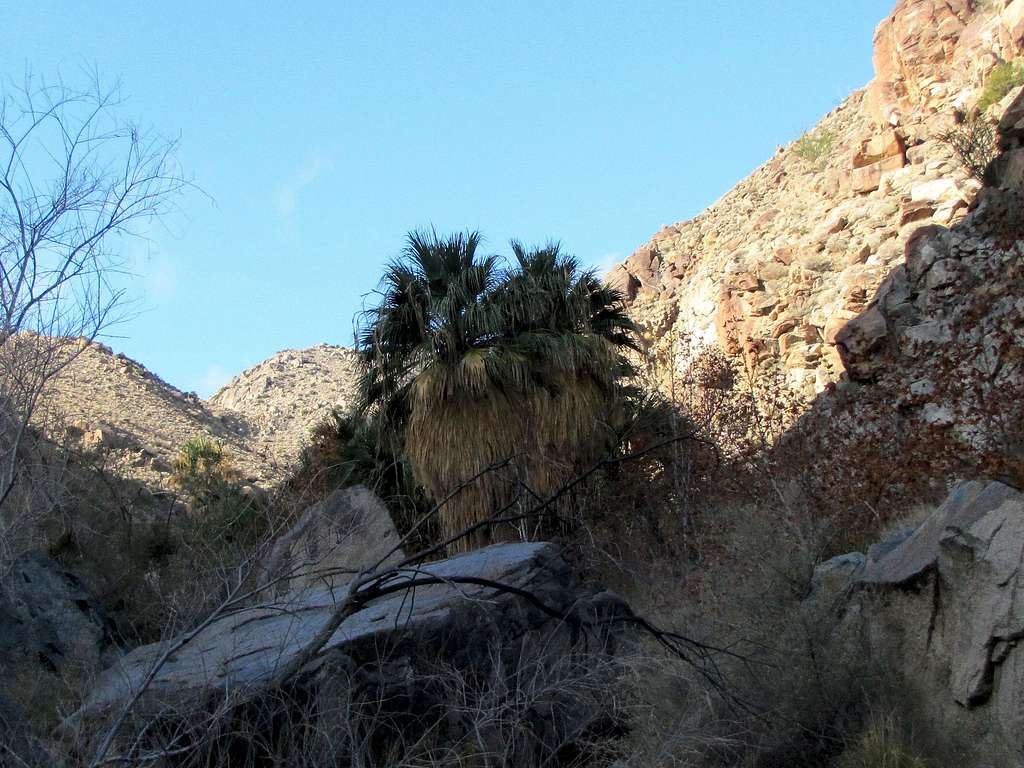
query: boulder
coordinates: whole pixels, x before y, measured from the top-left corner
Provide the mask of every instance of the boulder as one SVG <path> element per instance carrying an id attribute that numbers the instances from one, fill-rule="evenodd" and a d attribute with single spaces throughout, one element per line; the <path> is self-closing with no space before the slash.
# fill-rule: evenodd
<path id="1" fill-rule="evenodd" d="M 13 563 L 4 582 L 0 586 L 0 673 L 14 665 L 29 663 L 37 665 L 44 672 L 62 675 L 68 667 L 87 674 L 100 668 L 113 651 L 111 628 L 100 606 L 79 580 L 50 558 L 37 553 L 21 557 Z"/>
<path id="2" fill-rule="evenodd" d="M 524 654 L 541 652 L 545 658 L 591 658 L 595 664 L 614 649 L 614 634 L 601 628 L 611 624 L 600 620 L 627 614 L 628 608 L 615 595 L 582 586 L 556 546 L 545 543 L 499 544 L 447 560 L 409 567 L 393 573 L 387 583 L 397 591 L 366 602 L 331 634 L 321 649 L 284 681 L 277 676 L 328 623 L 347 590 L 309 581 L 309 587 L 219 617 L 178 648 L 162 665 L 132 710 L 141 717 L 177 711 L 179 719 L 210 701 L 231 701 L 242 717 L 250 716 L 268 701 L 280 701 L 281 688 L 291 692 L 287 701 L 306 700 L 327 685 L 369 685 L 384 700 L 422 712 L 429 693 L 417 687 L 446 668 L 469 676 L 493 673 L 495 663 L 516 671 Z M 137 648 L 100 676 L 81 709 L 64 724 L 67 730 L 124 705 L 141 687 L 168 646 L 164 643 Z M 406 589 L 401 585 L 414 579 L 434 582 Z"/>
<path id="3" fill-rule="evenodd" d="M 834 341 L 840 353 L 843 363 L 851 377 L 856 380 L 869 380 L 874 376 L 878 363 L 873 354 L 884 341 L 889 331 L 885 316 L 876 304 L 849 321 L 834 333 Z"/>
<path id="4" fill-rule="evenodd" d="M 958 530 L 970 527 L 978 518 L 1001 505 L 1006 500 L 1019 496 L 1017 492 L 1007 486 L 997 483 L 984 484 L 976 481 L 959 483 L 939 508 L 919 527 L 880 557 L 877 549 L 862 578 L 863 583 L 895 585 L 906 585 L 930 571 L 937 565 L 939 553 L 939 543 L 947 528 Z"/>
<path id="5" fill-rule="evenodd" d="M 852 163 L 854 169 L 871 165 L 886 158 L 903 156 L 906 150 L 904 141 L 902 136 L 891 128 L 884 128 L 879 134 L 872 136 L 861 142 L 854 155 Z"/>
<path id="6" fill-rule="evenodd" d="M 926 200 L 906 202 L 901 208 L 899 222 L 900 227 L 913 223 L 930 219 L 936 210 L 936 206 L 933 202 Z"/>
<path id="7" fill-rule="evenodd" d="M 624 265 L 618 264 L 609 271 L 604 279 L 605 283 L 622 294 L 625 299 L 630 301 L 636 298 L 637 292 L 640 286 L 640 282 L 628 271 Z"/>
<path id="8" fill-rule="evenodd" d="M 852 190 L 857 193 L 865 194 L 879 188 L 883 174 L 903 168 L 906 164 L 905 157 L 901 155 L 895 155 L 855 169 L 851 173 Z"/>
<path id="9" fill-rule="evenodd" d="M 911 188 L 911 201 L 913 202 L 945 200 L 960 196 L 959 188 L 954 180 L 946 178 L 941 178 L 914 184 Z"/>
<path id="10" fill-rule="evenodd" d="M 854 312 L 846 310 L 840 310 L 827 319 L 823 331 L 823 335 L 824 341 L 830 344 L 835 344 L 838 336 L 842 330 L 856 315 Z"/>
<path id="11" fill-rule="evenodd" d="M 1019 765 L 1024 753 L 1024 604 L 1024 493 L 998 482 L 958 482 L 943 503 L 917 528 L 903 531 L 870 548 L 867 558 L 856 552 L 830 560 L 815 569 L 814 584 L 847 601 L 837 628 L 865 633 L 871 655 L 886 667 L 901 673 L 908 688 L 938 729 L 956 732 L 976 760 L 971 765 Z"/>
<path id="12" fill-rule="evenodd" d="M 307 509 L 292 528 L 278 539 L 272 549 L 265 567 L 267 581 L 271 586 L 269 594 L 280 596 L 297 593 L 314 586 L 324 586 L 337 589 L 348 583 L 360 568 L 394 564 L 404 558 L 399 536 L 387 510 L 379 498 L 363 485 L 334 491 L 330 496 Z"/>

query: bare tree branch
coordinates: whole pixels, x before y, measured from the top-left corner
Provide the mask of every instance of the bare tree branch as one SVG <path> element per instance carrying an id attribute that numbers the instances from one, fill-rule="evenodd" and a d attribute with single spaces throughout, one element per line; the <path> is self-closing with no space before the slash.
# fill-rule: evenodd
<path id="1" fill-rule="evenodd" d="M 117 83 L 107 88 L 93 72 L 83 88 L 71 88 L 59 80 L 51 84 L 27 72 L 21 81 L 0 82 L 0 538 L 16 524 L 8 506 L 23 467 L 22 447 L 48 384 L 96 338 L 123 318 L 125 293 L 113 280 L 127 267 L 121 250 L 127 238 L 146 237 L 148 224 L 173 209 L 180 194 L 194 185 L 183 176 L 175 158 L 177 143 L 119 118 L 122 101 Z"/>

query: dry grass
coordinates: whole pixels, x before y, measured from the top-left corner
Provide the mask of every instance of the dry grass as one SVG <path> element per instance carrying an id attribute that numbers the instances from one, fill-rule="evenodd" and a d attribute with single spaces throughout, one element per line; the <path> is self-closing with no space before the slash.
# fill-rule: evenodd
<path id="1" fill-rule="evenodd" d="M 876 714 L 872 716 L 866 726 L 840 758 L 837 768 L 927 768 L 928 764 L 923 758 L 914 753 L 908 743 L 908 735 L 893 713 L 880 715 Z"/>
<path id="2" fill-rule="evenodd" d="M 414 403 L 406 437 L 406 448 L 416 479 L 436 502 L 445 498 L 455 490 L 461 488 L 440 510 L 440 535 L 446 540 L 501 510 L 509 511 L 521 497 L 528 506 L 553 494 L 605 448 L 611 431 L 608 426 L 616 408 L 616 389 L 585 374 L 573 376 L 564 375 L 557 381 L 510 391 L 485 386 L 469 395 L 461 395 L 466 368 L 483 370 L 483 363 L 473 355 L 466 355 L 455 374 L 446 366 L 435 366 L 420 374 L 414 386 Z M 531 537 L 528 529 L 512 525 L 494 529 L 482 529 L 457 541 L 449 549 L 451 553 L 477 548 L 497 540 Z M 502 465 L 501 471 L 484 471 Z M 454 384 L 450 377 L 456 376 L 461 380 Z"/>
<path id="3" fill-rule="evenodd" d="M 143 765 L 156 757 L 174 755 L 168 764 L 189 768 L 228 766 L 232 768 L 351 766 L 402 768 L 521 766 L 563 768 L 609 765 L 617 758 L 629 693 L 621 684 L 621 665 L 607 656 L 548 653 L 541 647 L 526 651 L 493 647 L 471 666 L 458 669 L 439 661 L 414 660 L 381 652 L 376 661 L 332 666 L 310 684 L 258 691 L 239 691 L 218 699 L 167 708 L 159 719 L 146 715 L 131 723 L 118 743 L 116 762 Z M 93 723 L 77 737 L 79 749 L 86 753 L 91 734 L 103 732 L 103 723 Z"/>

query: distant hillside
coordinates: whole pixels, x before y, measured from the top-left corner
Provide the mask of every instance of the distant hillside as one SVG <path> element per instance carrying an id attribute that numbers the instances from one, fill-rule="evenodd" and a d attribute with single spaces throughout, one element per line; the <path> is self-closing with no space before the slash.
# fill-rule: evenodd
<path id="1" fill-rule="evenodd" d="M 156 485 L 166 485 L 177 450 L 188 440 L 202 435 L 219 441 L 229 453 L 233 464 L 250 483 L 269 488 L 284 478 L 313 425 L 336 405 L 347 406 L 351 401 L 358 367 L 352 351 L 323 344 L 306 350 L 286 350 L 242 373 L 207 401 L 177 389 L 136 362 L 100 344 L 92 344 L 53 383 L 46 417 L 56 437 L 102 453 L 117 472 Z"/>
<path id="2" fill-rule="evenodd" d="M 347 408 L 353 403 L 358 373 L 358 362 L 354 351 L 341 347 L 323 344 L 306 349 L 282 351 L 238 375 L 211 397 L 208 402 L 211 407 L 237 413 L 252 430 L 252 437 L 278 460 L 292 460 L 298 453 L 313 427 L 334 407 Z"/>

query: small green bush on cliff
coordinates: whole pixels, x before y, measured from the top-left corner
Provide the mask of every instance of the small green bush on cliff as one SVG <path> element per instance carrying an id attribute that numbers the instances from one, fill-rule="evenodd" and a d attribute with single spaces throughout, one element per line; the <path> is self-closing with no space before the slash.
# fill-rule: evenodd
<path id="1" fill-rule="evenodd" d="M 821 165 L 825 163 L 832 152 L 835 142 L 835 133 L 829 130 L 824 129 L 805 134 L 794 143 L 793 152 L 801 159 L 813 165 Z"/>
<path id="2" fill-rule="evenodd" d="M 984 113 L 988 108 L 1002 100 L 1013 88 L 1024 84 L 1024 62 L 1019 61 L 1003 62 L 996 66 L 989 74 L 986 79 L 982 94 L 976 106 L 980 112 Z"/>

